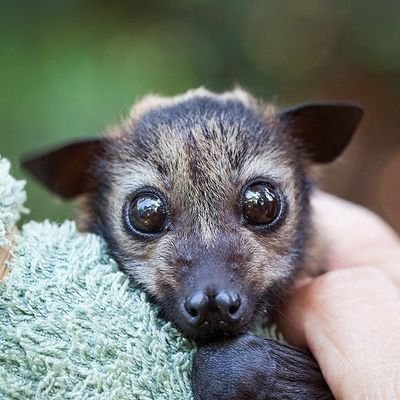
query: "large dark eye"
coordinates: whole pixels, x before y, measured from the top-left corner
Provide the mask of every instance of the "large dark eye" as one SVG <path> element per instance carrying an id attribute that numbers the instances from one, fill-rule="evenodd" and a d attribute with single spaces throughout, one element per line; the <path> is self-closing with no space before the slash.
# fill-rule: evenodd
<path id="1" fill-rule="evenodd" d="M 254 183 L 245 190 L 242 200 L 242 212 L 246 222 L 253 225 L 267 225 L 272 223 L 279 216 L 280 208 L 280 198 L 270 186 L 264 183 Z"/>
<path id="2" fill-rule="evenodd" d="M 143 193 L 134 198 L 130 204 L 128 211 L 129 224 L 138 231 L 144 233 L 159 233 L 164 229 L 167 217 L 166 208 L 161 198 L 156 195 L 148 193 Z"/>

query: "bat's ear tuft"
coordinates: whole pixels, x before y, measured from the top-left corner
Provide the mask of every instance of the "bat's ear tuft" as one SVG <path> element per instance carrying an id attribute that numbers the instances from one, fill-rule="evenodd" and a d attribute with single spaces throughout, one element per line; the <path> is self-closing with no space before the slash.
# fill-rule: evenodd
<path id="1" fill-rule="evenodd" d="M 319 163 L 326 163 L 332 161 L 341 154 L 350 141 L 363 115 L 363 109 L 357 103 L 349 102 L 316 102 L 302 104 L 281 110 L 278 114 L 279 120 L 283 123 L 290 134 L 299 144 L 304 151 L 305 157 L 314 162 Z"/>
<path id="2" fill-rule="evenodd" d="M 96 138 L 71 142 L 60 147 L 37 154 L 31 155 L 24 157 L 21 163 L 24 169 L 28 171 L 45 186 L 52 192 L 65 199 L 71 199 L 85 193 L 90 190 L 93 185 L 93 180 L 91 176 L 91 171 L 93 164 L 96 159 L 103 151 L 103 144 L 101 139 Z"/>

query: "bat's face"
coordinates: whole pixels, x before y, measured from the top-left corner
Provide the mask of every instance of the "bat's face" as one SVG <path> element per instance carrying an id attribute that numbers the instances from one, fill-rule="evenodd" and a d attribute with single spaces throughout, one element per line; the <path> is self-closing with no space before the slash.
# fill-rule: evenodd
<path id="1" fill-rule="evenodd" d="M 78 147 L 79 159 L 85 159 L 85 170 L 90 171 L 81 185 L 87 193 L 87 227 L 104 237 L 123 271 L 142 286 L 160 306 L 164 316 L 188 336 L 200 338 L 241 332 L 258 316 L 267 314 L 281 297 L 297 272 L 301 269 L 312 246 L 309 201 L 310 184 L 308 175 L 311 161 L 330 161 L 344 146 L 352 134 L 348 134 L 342 144 L 320 150 L 327 144 L 315 139 L 310 146 L 299 140 L 300 135 L 313 137 L 313 129 L 321 129 L 321 117 L 335 109 L 337 114 L 347 113 L 348 131 L 352 133 L 361 115 L 359 108 L 348 105 L 310 105 L 281 112 L 257 103 L 241 90 L 218 96 L 201 90 L 171 100 L 152 98 L 137 104 L 128 120 L 105 138 Z M 64 187 L 64 197 L 80 193 L 65 192 L 65 187 L 77 187 L 69 181 Z M 94 150 L 97 154 L 95 162 L 86 155 Z M 312 113 L 312 107 L 318 107 L 317 118 Z"/>

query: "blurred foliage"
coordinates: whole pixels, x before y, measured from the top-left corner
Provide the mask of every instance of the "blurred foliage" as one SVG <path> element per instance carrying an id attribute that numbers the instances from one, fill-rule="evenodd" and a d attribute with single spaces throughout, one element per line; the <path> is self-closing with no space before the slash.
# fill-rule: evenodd
<path id="1" fill-rule="evenodd" d="M 379 4 L 371 1 L 318 0 L 288 1 L 256 0 L 252 1 L 224 0 L 218 2 L 209 0 L 104 1 L 86 0 L 0 0 L 0 124 L 0 154 L 12 159 L 16 176 L 23 176 L 18 167 L 18 159 L 24 153 L 80 136 L 94 135 L 126 114 L 134 100 L 150 91 L 171 95 L 202 85 L 217 91 L 228 89 L 238 83 L 255 94 L 284 104 L 321 97 L 346 97 L 366 103 L 372 109 L 382 109 L 398 100 L 400 69 L 400 2 L 383 0 Z M 70 215 L 70 208 L 53 198 L 34 183 L 28 182 L 30 218 L 39 219 L 47 218 L 62 219 Z M 342 185 L 332 180 L 331 188 L 339 193 L 365 203 L 382 212 L 375 200 L 367 201 L 368 188 L 366 175 L 360 175 L 355 192 L 353 180 Z M 392 123 L 387 146 L 399 150 L 398 125 Z M 364 150 L 358 159 L 365 159 L 374 145 L 372 140 L 361 145 Z M 374 136 L 382 143 L 382 135 L 373 131 Z M 373 88 L 367 92 L 371 80 Z M 353 171 L 359 164 L 353 163 Z"/>

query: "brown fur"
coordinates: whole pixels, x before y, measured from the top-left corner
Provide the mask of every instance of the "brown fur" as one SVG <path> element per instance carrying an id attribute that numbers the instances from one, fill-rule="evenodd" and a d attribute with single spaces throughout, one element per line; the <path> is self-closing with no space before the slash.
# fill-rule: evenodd
<path id="1" fill-rule="evenodd" d="M 271 294 L 280 295 L 280 289 L 286 287 L 295 272 L 305 266 L 305 254 L 312 254 L 313 243 L 308 217 L 308 199 L 310 186 L 305 171 L 309 167 L 298 155 L 294 146 L 282 133 L 282 125 L 276 120 L 276 107 L 258 102 L 240 89 L 219 95 L 200 89 L 175 98 L 168 99 L 152 96 L 135 105 L 128 119 L 117 129 L 113 129 L 106 150 L 106 160 L 99 163 L 96 169 L 98 181 L 104 180 L 101 190 L 85 200 L 90 217 L 86 222 L 88 228 L 106 236 L 113 254 L 128 274 L 148 291 L 157 302 L 163 305 L 182 297 L 182 286 L 200 270 L 208 269 L 209 280 L 228 279 L 240 280 L 240 286 L 253 294 L 253 303 L 263 311 L 268 308 L 262 301 Z M 121 222 L 121 211 L 129 196 L 143 186 L 155 187 L 163 193 L 169 205 L 173 228 L 166 234 L 145 243 L 132 237 Z M 283 222 L 279 228 L 267 234 L 240 224 L 239 194 L 243 186 L 249 181 L 257 178 L 272 181 L 282 192 L 286 200 L 287 211 Z M 221 103 L 227 114 L 221 116 L 221 110 L 209 110 L 209 115 L 198 122 L 188 124 L 182 115 L 165 120 L 157 114 L 161 111 L 182 105 L 194 99 L 210 100 Z M 228 107 L 240 107 L 240 113 L 228 115 Z M 144 118 L 153 112 L 152 125 Z M 176 309 L 167 316 L 175 321 Z"/>
<path id="2" fill-rule="evenodd" d="M 120 267 L 160 305 L 165 317 L 171 320 L 187 335 L 204 336 L 221 333 L 219 327 L 210 325 L 201 327 L 188 326 L 182 318 L 182 306 L 192 293 L 201 292 L 213 297 L 226 290 L 239 295 L 245 315 L 226 329 L 232 333 L 237 333 L 259 317 L 268 317 L 295 279 L 306 276 L 320 267 L 317 255 L 317 239 L 313 232 L 310 213 L 309 198 L 312 187 L 314 164 L 332 161 L 348 143 L 362 115 L 360 107 L 351 103 L 310 103 L 283 110 L 257 100 L 241 89 L 216 95 L 202 88 L 171 98 L 149 95 L 134 106 L 130 114 L 120 125 L 108 130 L 102 138 L 74 142 L 27 161 L 23 164 L 54 192 L 66 198 L 84 194 L 81 226 L 103 236 Z M 167 229 L 156 235 L 142 235 L 130 228 L 124 211 L 138 192 L 143 190 L 155 193 L 164 200 L 168 218 Z M 271 184 L 282 204 L 277 222 L 268 226 L 252 226 L 243 218 L 241 204 L 243 192 L 250 183 L 260 181 Z"/>

